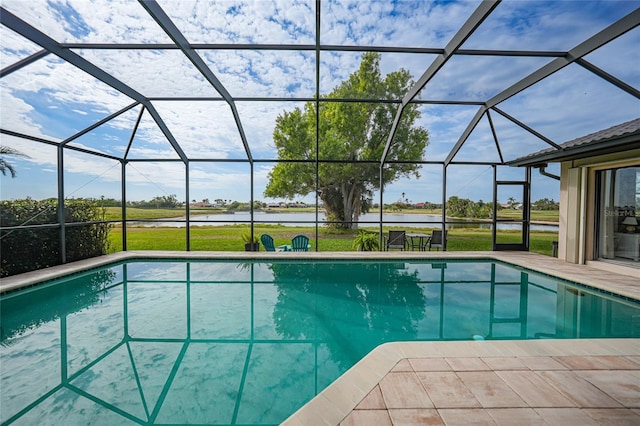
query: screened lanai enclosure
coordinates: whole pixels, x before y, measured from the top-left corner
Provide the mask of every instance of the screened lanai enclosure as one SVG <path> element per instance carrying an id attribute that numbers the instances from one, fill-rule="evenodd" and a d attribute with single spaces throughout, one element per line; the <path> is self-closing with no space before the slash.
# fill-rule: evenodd
<path id="1" fill-rule="evenodd" d="M 2 176 L 2 202 L 52 199 L 55 212 L 34 209 L 27 220 L 13 221 L 3 216 L 2 235 L 30 239 L 39 233 L 55 233 L 55 243 L 38 249 L 56 252 L 62 264 L 70 260 L 68 237 L 75 229 L 104 221 L 121 231 L 115 250 L 132 250 L 127 233 L 134 227 L 172 226 L 180 229 L 181 250 L 193 250 L 193 230 L 204 225 L 241 225 L 252 235 L 257 225 L 284 224 L 312 227 L 313 250 L 327 250 L 324 228 L 368 228 L 382 237 L 385 229 L 418 227 L 440 229 L 478 224 L 489 230 L 493 249 L 529 249 L 531 200 L 559 197 L 558 165 L 546 168 L 508 167 L 508 162 L 535 152 L 640 116 L 640 1 L 313 1 L 213 1 L 1 0 L 1 144 L 8 152 L 1 157 L 17 174 Z M 116 218 L 70 218 L 69 207 L 82 198 L 117 206 Z M 174 200 L 175 218 L 131 217 L 132 205 L 142 200 Z M 448 202 L 468 199 L 489 207 L 484 220 L 462 219 L 447 213 Z M 269 213 L 269 207 L 284 203 L 312 206 L 312 213 L 284 217 Z M 432 216 L 397 214 L 397 205 L 436 206 L 440 213 Z M 227 207 L 234 203 L 247 207 L 220 215 L 203 215 L 198 206 Z M 518 207 L 515 215 L 503 218 L 495 212 L 506 203 Z M 517 231 L 517 239 L 502 239 L 502 230 Z M 216 249 L 214 244 L 194 249 Z"/>

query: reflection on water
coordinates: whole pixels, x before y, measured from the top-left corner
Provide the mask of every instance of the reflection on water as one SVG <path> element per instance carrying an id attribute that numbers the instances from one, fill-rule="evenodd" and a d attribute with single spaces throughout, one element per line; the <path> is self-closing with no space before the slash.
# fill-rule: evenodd
<path id="1" fill-rule="evenodd" d="M 270 266 L 278 292 L 277 301 L 273 309 L 274 326 L 279 335 L 289 339 L 300 339 L 310 335 L 324 343 L 335 363 L 345 370 L 349 368 L 376 346 L 385 342 L 418 339 L 419 322 L 425 317 L 426 303 L 419 282 L 418 272 L 405 269 L 405 263 L 359 263 L 356 271 L 351 263 L 275 263 Z"/>
<path id="2" fill-rule="evenodd" d="M 282 421 L 380 343 L 401 340 L 537 339 L 541 338 L 640 337 L 640 305 L 603 295 L 544 276 L 490 261 L 406 262 L 299 262 L 244 263 L 230 262 L 137 261 L 92 271 L 53 285 L 10 294 L 1 299 L 2 338 L 0 347 L 1 365 L 0 419 L 1 423 L 42 424 L 165 424 L 274 424 Z"/>

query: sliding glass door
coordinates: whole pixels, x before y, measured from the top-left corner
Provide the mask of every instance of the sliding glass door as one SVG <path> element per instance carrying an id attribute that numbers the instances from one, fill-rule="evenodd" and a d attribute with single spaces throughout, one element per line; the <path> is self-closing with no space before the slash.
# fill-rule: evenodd
<path id="1" fill-rule="evenodd" d="M 598 208 L 596 258 L 603 259 L 613 259 L 623 261 L 640 262 L 640 167 L 627 167 L 622 168 L 599 171 L 597 175 L 598 195 Z"/>

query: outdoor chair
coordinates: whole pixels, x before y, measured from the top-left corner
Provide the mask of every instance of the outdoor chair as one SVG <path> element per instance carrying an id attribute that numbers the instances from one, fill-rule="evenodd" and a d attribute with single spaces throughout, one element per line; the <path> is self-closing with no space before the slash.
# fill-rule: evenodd
<path id="1" fill-rule="evenodd" d="M 262 234 L 261 237 L 261 241 L 266 251 L 270 251 L 273 252 L 275 251 L 274 241 L 272 237 L 270 235 L 266 234 Z"/>
<path id="2" fill-rule="evenodd" d="M 303 235 L 297 235 L 299 236 L 295 236 L 292 240 L 292 251 L 296 252 L 309 251 L 309 250 L 311 246 L 308 242 L 309 242 L 309 238 L 307 236 Z"/>
<path id="3" fill-rule="evenodd" d="M 274 252 L 277 251 L 286 251 L 290 250 L 288 245 L 283 245 L 275 247 L 273 238 L 270 235 L 266 234 L 262 234 L 261 237 L 261 241 L 266 251 Z"/>
<path id="4" fill-rule="evenodd" d="M 442 230 L 433 230 L 432 233 L 431 238 L 428 244 L 429 250 L 430 252 L 432 248 L 439 250 L 443 248 L 444 241 L 447 241 L 446 240 L 447 236 L 447 232 L 445 229 L 444 234 L 444 239 L 443 241 L 443 235 Z"/>
<path id="5" fill-rule="evenodd" d="M 391 249 L 396 249 L 405 250 L 407 244 L 406 235 L 406 231 L 396 231 L 390 230 L 388 238 L 386 242 L 385 249 L 387 251 Z"/>

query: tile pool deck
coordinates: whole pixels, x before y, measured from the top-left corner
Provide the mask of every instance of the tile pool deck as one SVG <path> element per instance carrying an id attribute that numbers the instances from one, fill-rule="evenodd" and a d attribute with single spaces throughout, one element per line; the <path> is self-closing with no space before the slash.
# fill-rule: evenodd
<path id="1" fill-rule="evenodd" d="M 445 342 L 400 342 L 381 345 L 285 421 L 283 425 L 443 425 L 541 425 L 640 425 L 640 339 L 577 340 Z"/>
<path id="2" fill-rule="evenodd" d="M 394 342 L 379 346 L 283 423 L 287 425 L 328 425 L 489 424 L 640 425 L 640 339 L 585 339 L 580 340 L 414 342 Z M 0 280 L 0 293 L 85 269 L 134 258 L 257 259 L 291 258 L 318 259 L 455 259 L 492 258 L 576 282 L 640 301 L 640 269 L 626 268 L 622 270 L 605 264 L 583 265 L 569 264 L 549 257 L 527 252 L 415 252 L 331 253 L 165 252 L 141 252 L 129 251 L 73 263 Z"/>

